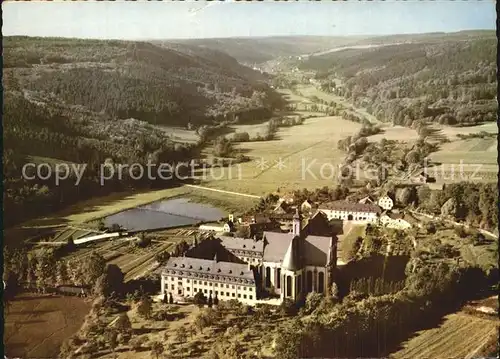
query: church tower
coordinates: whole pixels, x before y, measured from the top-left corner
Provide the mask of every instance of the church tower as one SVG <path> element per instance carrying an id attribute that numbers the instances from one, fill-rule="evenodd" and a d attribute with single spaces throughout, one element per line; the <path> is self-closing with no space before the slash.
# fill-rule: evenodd
<path id="1" fill-rule="evenodd" d="M 298 208 L 297 207 L 296 212 L 293 217 L 292 228 L 292 234 L 295 236 L 300 236 L 301 232 L 302 218 Z"/>

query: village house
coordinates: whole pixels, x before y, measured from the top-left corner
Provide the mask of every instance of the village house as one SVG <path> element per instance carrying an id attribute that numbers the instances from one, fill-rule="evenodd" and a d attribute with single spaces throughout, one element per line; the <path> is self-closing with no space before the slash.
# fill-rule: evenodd
<path id="1" fill-rule="evenodd" d="M 320 206 L 319 210 L 327 215 L 328 220 L 339 219 L 349 221 L 356 221 L 372 223 L 378 222 L 378 217 L 381 211 L 379 206 L 372 204 L 354 203 L 345 201 L 337 201 L 329 203 Z"/>
<path id="2" fill-rule="evenodd" d="M 199 226 L 198 230 L 204 232 L 223 233 L 227 233 L 232 232 L 234 228 L 232 222 L 228 221 L 222 225 L 220 224 L 204 224 Z"/>
<path id="3" fill-rule="evenodd" d="M 379 198 L 378 202 L 377 202 L 380 207 L 385 210 L 390 210 L 394 207 L 394 203 L 393 199 L 389 196 L 388 195 L 384 195 Z"/>
<path id="4" fill-rule="evenodd" d="M 280 296 L 280 302 L 286 298 L 294 300 L 302 299 L 311 291 L 323 293 L 327 291 L 333 280 L 333 272 L 336 266 L 337 256 L 337 237 L 333 234 L 326 236 L 308 235 L 311 229 L 303 228 L 301 216 L 298 209 L 293 220 L 293 229 L 290 233 L 264 232 L 263 240 L 259 241 L 249 239 L 230 237 L 221 237 L 216 240 L 230 255 L 220 256 L 216 253 L 212 259 L 207 259 L 207 250 L 203 249 L 197 252 L 206 258 L 190 257 L 196 255 L 196 247 L 184 257 L 171 257 L 162 271 L 161 290 L 164 295 L 172 295 L 175 300 L 181 300 L 186 297 L 192 297 L 200 291 L 207 297 L 211 296 L 223 300 L 236 299 L 247 304 L 253 304 L 262 299 L 259 293 L 268 292 Z"/>

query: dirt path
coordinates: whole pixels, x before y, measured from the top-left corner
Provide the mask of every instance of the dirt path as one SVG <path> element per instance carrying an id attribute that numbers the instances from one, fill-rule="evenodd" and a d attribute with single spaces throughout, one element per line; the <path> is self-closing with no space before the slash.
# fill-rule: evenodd
<path id="1" fill-rule="evenodd" d="M 235 195 L 247 197 L 251 198 L 260 199 L 261 197 L 256 195 L 252 195 L 243 193 L 234 192 L 230 191 L 222 190 L 206 187 L 196 185 L 192 185 L 186 184 L 185 186 L 199 189 L 212 191 L 222 193 Z"/>

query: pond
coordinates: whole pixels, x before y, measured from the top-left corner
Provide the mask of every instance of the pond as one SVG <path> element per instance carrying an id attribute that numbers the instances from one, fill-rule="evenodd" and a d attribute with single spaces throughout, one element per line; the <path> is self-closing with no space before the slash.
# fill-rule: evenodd
<path id="1" fill-rule="evenodd" d="M 105 218 L 105 225 L 109 227 L 115 223 L 130 231 L 150 230 L 164 228 L 168 228 L 185 225 L 194 224 L 203 221 L 216 221 L 227 214 L 219 209 L 206 204 L 192 202 L 187 198 L 175 198 L 177 199 L 162 200 L 114 214 Z"/>

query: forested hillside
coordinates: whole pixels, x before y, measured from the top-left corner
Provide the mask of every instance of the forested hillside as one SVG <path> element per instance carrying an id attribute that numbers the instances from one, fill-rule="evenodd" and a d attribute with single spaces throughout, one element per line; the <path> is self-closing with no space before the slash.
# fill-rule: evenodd
<path id="1" fill-rule="evenodd" d="M 273 36 L 275 37 L 236 38 L 202 39 L 178 40 L 178 43 L 200 46 L 207 48 L 225 52 L 242 63 L 255 64 L 259 64 L 280 57 L 297 56 L 327 50 L 339 46 L 344 46 L 357 43 L 367 37 L 355 36 L 344 37 L 326 36 Z"/>
<path id="2" fill-rule="evenodd" d="M 173 185 L 170 183 L 132 180 L 125 175 L 121 181 L 111 181 L 105 186 L 99 186 L 98 167 L 107 159 L 119 163 L 174 163 L 191 159 L 199 145 L 174 143 L 165 132 L 157 129 L 156 124 L 184 126 L 194 129 L 200 126 L 218 125 L 222 122 L 269 117 L 274 106 L 280 106 L 279 97 L 264 83 L 262 74 L 242 66 L 229 56 L 212 50 L 178 46 L 174 49 L 138 42 L 19 37 L 4 38 L 4 110 L 3 117 L 5 166 L 4 177 L 5 223 L 9 224 L 60 208 L 79 200 L 120 190 Z M 21 177 L 22 165 L 34 158 L 49 158 L 53 162 L 84 163 L 89 166 L 76 190 L 73 184 L 56 186 L 53 179 L 27 181 Z"/>
<path id="3" fill-rule="evenodd" d="M 460 33 L 449 35 L 421 35 L 412 41 L 410 36 L 403 38 L 407 43 L 362 49 L 349 49 L 311 57 L 299 65 L 300 69 L 315 70 L 324 90 L 330 91 L 344 96 L 353 101 L 356 105 L 365 107 L 380 120 L 396 124 L 408 126 L 415 120 L 423 120 L 451 125 L 467 125 L 496 120 L 497 105 L 496 100 L 497 87 L 496 78 L 496 49 L 497 41 L 494 32 L 483 31 L 475 33 Z M 342 79 L 342 86 L 337 86 L 333 79 Z"/>

